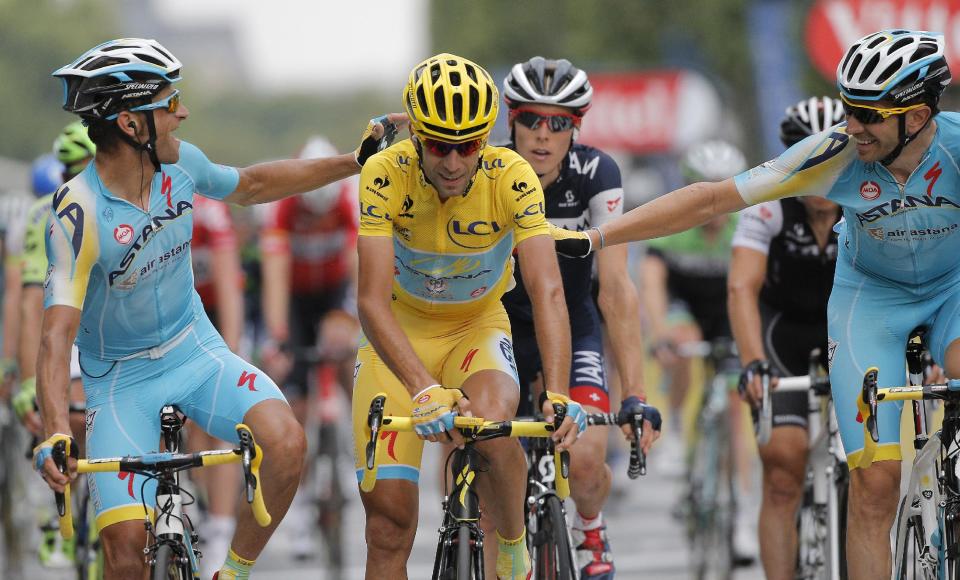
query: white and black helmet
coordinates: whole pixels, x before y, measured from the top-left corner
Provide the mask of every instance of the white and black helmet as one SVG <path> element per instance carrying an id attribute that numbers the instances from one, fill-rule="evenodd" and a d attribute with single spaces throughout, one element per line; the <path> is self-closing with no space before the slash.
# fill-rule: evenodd
<path id="1" fill-rule="evenodd" d="M 785 146 L 790 147 L 808 136 L 818 133 L 843 121 L 845 116 L 841 100 L 826 96 L 821 96 L 804 99 L 786 109 L 784 117 L 780 125 L 780 138 Z"/>
<path id="2" fill-rule="evenodd" d="M 901 30 L 884 30 L 863 37 L 852 45 L 837 67 L 837 82 L 842 96 L 850 100 L 869 101 L 885 100 L 899 106 L 916 102 L 926 102 L 935 108 L 943 89 L 952 79 L 944 53 L 944 38 L 942 34 L 933 32 Z"/>
<path id="3" fill-rule="evenodd" d="M 556 105 L 573 109 L 574 114 L 581 116 L 590 108 L 593 91 L 585 72 L 573 65 L 566 59 L 552 60 L 537 56 L 525 62 L 515 64 L 505 79 L 503 93 L 506 104 L 512 109 L 527 104 Z"/>
<path id="4" fill-rule="evenodd" d="M 681 161 L 681 169 L 684 177 L 688 183 L 708 181 L 720 181 L 736 175 L 747 169 L 746 158 L 739 148 L 723 140 L 712 140 L 696 144 L 690 147 L 684 155 Z"/>
<path id="5" fill-rule="evenodd" d="M 87 119 L 112 119 L 120 112 L 148 102 L 167 85 L 180 80 L 181 62 L 156 41 L 151 39 L 126 38 L 109 41 L 90 49 L 73 62 L 55 71 L 52 75 L 64 81 L 64 109 Z"/>

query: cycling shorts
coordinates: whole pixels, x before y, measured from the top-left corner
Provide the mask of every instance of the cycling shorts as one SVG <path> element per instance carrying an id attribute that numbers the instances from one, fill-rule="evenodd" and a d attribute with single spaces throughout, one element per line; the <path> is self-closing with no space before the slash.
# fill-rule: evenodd
<path id="1" fill-rule="evenodd" d="M 445 386 L 456 387 L 461 385 L 474 373 L 485 370 L 499 370 L 517 380 L 509 322 L 503 307 L 497 302 L 491 309 L 466 321 L 427 320 L 400 307 L 394 307 L 393 312 L 404 330 L 417 356 L 429 372 Z M 376 353 L 372 345 L 363 336 L 355 365 L 353 401 L 353 428 L 358 482 L 361 478 L 367 440 L 367 416 L 371 402 L 378 393 L 387 394 L 386 415 L 410 416 L 413 408 L 411 395 Z M 380 438 L 388 443 L 381 446 L 377 458 L 378 470 L 377 479 L 402 479 L 418 483 L 423 443 L 414 433 L 394 433 L 382 432 Z"/>
<path id="2" fill-rule="evenodd" d="M 160 438 L 160 411 L 164 405 L 175 405 L 189 418 L 211 435 L 232 443 L 238 442 L 235 425 L 242 422 L 248 410 L 262 401 L 271 399 L 284 400 L 280 390 L 266 374 L 231 352 L 207 318 L 202 315 L 190 328 L 170 342 L 181 341 L 158 359 L 143 358 L 115 361 L 106 361 L 80 353 L 86 403 L 86 443 L 88 457 L 96 458 L 140 455 L 158 450 Z M 143 497 L 151 511 L 155 501 L 156 482 L 138 474 L 122 473 L 96 473 L 88 476 L 98 529 L 123 521 L 144 519 Z"/>
<path id="3" fill-rule="evenodd" d="M 783 313 L 760 300 L 759 307 L 761 316 L 764 351 L 773 371 L 780 377 L 799 376 L 807 375 L 809 371 L 809 359 L 811 351 L 818 347 L 826 358 L 826 318 L 819 321 L 807 321 L 786 317 Z M 787 426 L 807 427 L 809 399 L 807 391 L 779 392 L 774 390 L 772 394 L 772 423 L 774 427 Z M 754 421 L 758 418 L 757 410 L 753 410 Z"/>
<path id="4" fill-rule="evenodd" d="M 605 372 L 605 365 L 601 324 L 594 324 L 591 332 L 578 336 L 572 336 L 572 355 L 569 387 L 571 399 L 585 406 L 593 407 L 603 412 L 610 412 L 609 390 Z M 521 394 L 518 415 L 529 416 L 533 414 L 533 401 L 530 385 L 542 370 L 542 362 L 534 330 L 531 325 L 516 324 L 514 328 L 514 351 L 516 355 Z"/>
<path id="5" fill-rule="evenodd" d="M 855 401 L 861 393 L 863 377 L 867 369 L 874 366 L 879 368 L 878 384 L 882 387 L 903 385 L 906 381 L 905 347 L 911 331 L 921 325 L 927 325 L 930 351 L 935 361 L 942 364 L 946 348 L 960 336 L 960 271 L 952 272 L 931 283 L 915 286 L 887 281 L 855 270 L 841 253 L 828 309 L 828 353 L 832 391 L 843 443 L 851 470 L 857 466 L 864 446 L 864 432 Z M 900 460 L 900 414 L 903 402 L 889 402 L 878 405 L 879 442 L 874 461 Z"/>

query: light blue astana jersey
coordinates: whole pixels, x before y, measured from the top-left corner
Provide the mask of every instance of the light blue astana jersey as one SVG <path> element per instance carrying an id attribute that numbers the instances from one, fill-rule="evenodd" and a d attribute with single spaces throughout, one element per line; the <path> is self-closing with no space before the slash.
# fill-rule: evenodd
<path id="1" fill-rule="evenodd" d="M 896 283 L 916 286 L 934 281 L 958 270 L 960 251 L 960 171 L 956 162 L 960 155 L 960 113 L 944 112 L 934 117 L 937 124 L 935 136 L 921 162 L 902 187 L 880 162 L 865 163 L 858 160 L 855 142 L 847 135 L 845 123 L 803 140 L 774 160 L 736 176 L 735 183 L 741 195 L 749 205 L 775 199 L 805 195 L 826 197 L 843 207 L 844 220 L 840 225 L 840 257 L 860 272 Z"/>
<path id="2" fill-rule="evenodd" d="M 178 163 L 161 165 L 161 171 L 144 177 L 152 180 L 148 212 L 114 195 L 102 182 L 93 162 L 76 177 L 61 187 L 54 196 L 51 221 L 46 237 L 49 265 L 45 286 L 45 308 L 62 304 L 83 310 L 76 342 L 82 353 L 102 359 L 117 360 L 165 344 L 184 332 L 204 311 L 194 287 L 190 247 L 193 229 L 192 207 L 195 194 L 221 200 L 235 190 L 240 178 L 235 168 L 214 164 L 195 146 L 182 141 Z"/>

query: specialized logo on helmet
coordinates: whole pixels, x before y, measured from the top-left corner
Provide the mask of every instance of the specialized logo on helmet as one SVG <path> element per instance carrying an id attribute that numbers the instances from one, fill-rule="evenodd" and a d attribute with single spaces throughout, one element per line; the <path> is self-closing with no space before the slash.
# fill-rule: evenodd
<path id="1" fill-rule="evenodd" d="M 117 242 L 125 245 L 130 243 L 133 239 L 134 231 L 131 225 L 126 224 L 122 224 L 114 229 L 114 237 Z"/>
<path id="2" fill-rule="evenodd" d="M 870 201 L 874 200 L 880 197 L 881 193 L 880 185 L 874 181 L 864 181 L 860 187 L 860 196 L 864 199 Z"/>

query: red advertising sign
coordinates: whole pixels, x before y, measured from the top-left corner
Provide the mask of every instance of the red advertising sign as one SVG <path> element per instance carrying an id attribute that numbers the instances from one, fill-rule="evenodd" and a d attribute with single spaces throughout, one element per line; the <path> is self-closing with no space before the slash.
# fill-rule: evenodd
<path id="1" fill-rule="evenodd" d="M 599 148 L 624 151 L 639 154 L 675 151 L 683 148 L 702 133 L 709 134 L 715 129 L 719 114 L 711 115 L 711 111 L 719 112 L 720 101 L 712 85 L 698 74 L 681 70 L 662 70 L 630 73 L 591 73 L 590 81 L 594 89 L 593 103 L 583 122 L 579 140 Z"/>
<path id="2" fill-rule="evenodd" d="M 827 79 L 835 81 L 837 67 L 845 52 L 855 41 L 869 33 L 885 29 L 900 28 L 914 30 L 928 30 L 945 34 L 948 61 L 955 79 L 960 68 L 960 0 L 818 0 L 808 14 L 805 36 L 805 45 L 814 67 Z"/>

